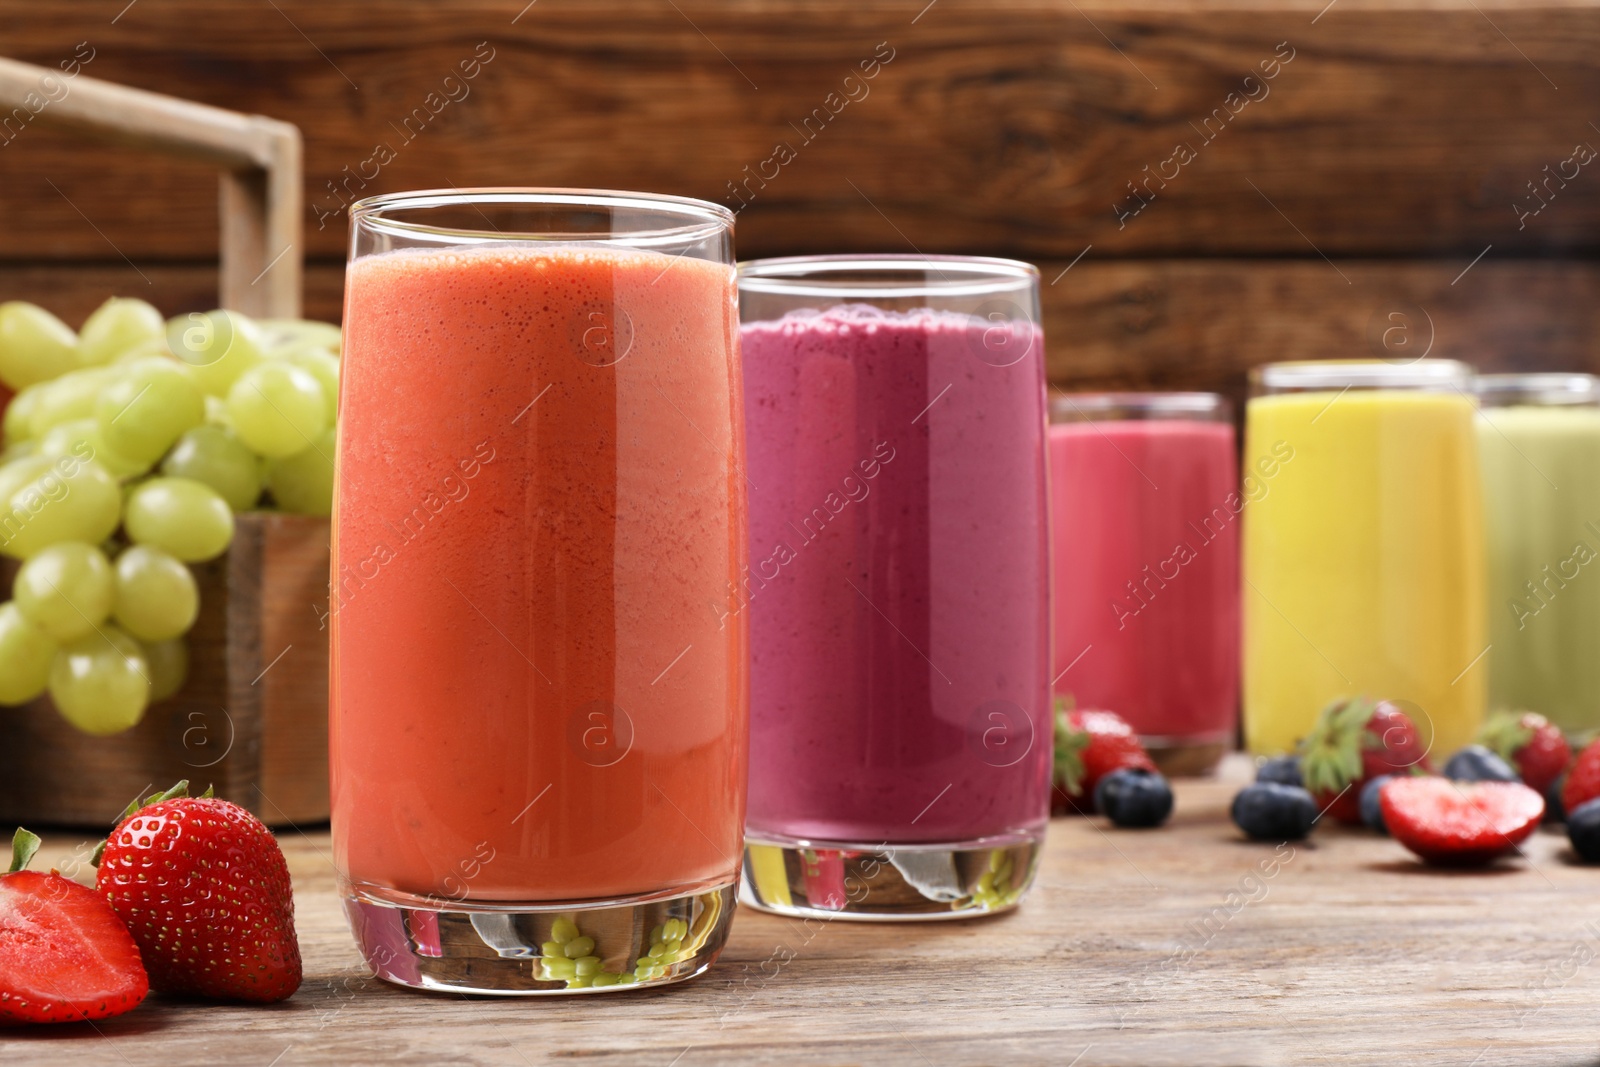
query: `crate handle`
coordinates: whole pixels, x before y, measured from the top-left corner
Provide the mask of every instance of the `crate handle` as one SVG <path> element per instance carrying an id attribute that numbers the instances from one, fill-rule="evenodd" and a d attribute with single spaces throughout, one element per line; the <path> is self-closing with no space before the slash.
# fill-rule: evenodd
<path id="1" fill-rule="evenodd" d="M 296 125 L 258 115 L 249 115 L 79 75 L 69 78 L 54 70 L 0 57 L 0 109 L 26 108 L 39 121 L 120 143 L 213 164 L 220 168 L 219 208 L 221 236 L 219 283 L 219 306 L 262 317 L 299 317 L 301 305 L 302 269 L 302 140 Z M 47 77 L 70 86 L 67 95 L 52 100 L 41 90 Z"/>

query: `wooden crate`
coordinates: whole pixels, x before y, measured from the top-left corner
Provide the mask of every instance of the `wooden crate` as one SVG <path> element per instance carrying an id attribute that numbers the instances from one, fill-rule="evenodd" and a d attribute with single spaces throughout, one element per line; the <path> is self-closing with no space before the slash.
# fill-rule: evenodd
<path id="1" fill-rule="evenodd" d="M 62 720 L 46 697 L 24 708 L 0 709 L 0 823 L 106 827 L 134 796 L 186 779 L 249 808 L 271 824 L 321 822 L 328 817 L 327 748 L 327 641 L 324 618 L 329 570 L 328 520 L 254 512 L 239 516 L 233 545 L 224 557 L 196 569 L 202 599 L 199 617 L 189 636 L 190 674 L 183 691 L 151 708 L 135 728 L 109 739 L 84 735 Z M 299 130 L 288 123 L 113 84 L 81 73 L 97 51 L 85 41 L 67 60 L 41 67 L 0 57 L 0 113 L 13 121 L 0 135 L 7 146 L 35 123 L 76 139 L 84 135 L 142 153 L 198 162 L 219 172 L 217 305 L 257 315 L 293 318 L 300 313 L 302 265 L 302 150 Z M 153 299 L 169 313 L 180 311 L 156 291 L 106 283 L 95 303 L 120 290 Z M 85 146 L 74 142 L 75 171 L 92 170 L 105 180 L 104 148 L 98 166 L 84 167 Z M 77 321 L 56 293 L 42 296 L 39 302 Z M 0 571 L 4 591 L 10 590 L 16 567 L 8 562 Z M 197 197 L 185 197 L 178 214 L 190 214 Z"/>
<path id="2" fill-rule="evenodd" d="M 150 707 L 140 724 L 122 734 L 100 738 L 81 733 L 60 717 L 47 696 L 24 707 L 0 708 L 0 824 L 61 825 L 107 828 L 132 797 L 188 778 L 197 792 L 212 784 L 219 795 L 243 804 L 271 825 L 318 823 L 328 818 L 327 729 L 329 521 L 273 512 L 238 515 L 234 544 L 222 558 L 195 568 L 201 595 L 200 617 L 188 637 L 192 664 L 187 684 L 172 698 Z M 8 589 L 16 566 L 0 567 L 0 579 Z"/>

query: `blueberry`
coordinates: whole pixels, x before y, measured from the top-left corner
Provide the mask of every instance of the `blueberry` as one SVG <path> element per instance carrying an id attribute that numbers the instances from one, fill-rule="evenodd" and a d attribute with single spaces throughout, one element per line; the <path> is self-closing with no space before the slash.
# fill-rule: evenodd
<path id="1" fill-rule="evenodd" d="M 1562 798 L 1562 794 L 1566 776 L 1562 773 L 1550 785 L 1545 792 L 1546 810 L 1543 822 L 1558 823 L 1567 820 Z"/>
<path id="2" fill-rule="evenodd" d="M 1380 833 L 1387 834 L 1387 829 L 1383 817 L 1379 793 L 1383 785 L 1392 779 L 1394 775 L 1381 775 L 1368 780 L 1360 791 L 1359 800 L 1360 812 L 1363 823 Z"/>
<path id="3" fill-rule="evenodd" d="M 1256 782 L 1269 782 L 1303 788 L 1303 782 L 1299 756 L 1277 756 L 1266 760 L 1259 766 L 1256 777 Z"/>
<path id="4" fill-rule="evenodd" d="M 1574 849 L 1585 862 L 1592 863 L 1600 862 L 1600 799 L 1592 799 L 1567 814 L 1567 829 L 1569 838 Z"/>
<path id="5" fill-rule="evenodd" d="M 1262 840 L 1290 840 L 1303 838 L 1310 832 L 1318 813 L 1317 806 L 1309 793 L 1302 788 L 1274 782 L 1258 782 L 1243 789 L 1234 799 L 1231 810 L 1233 821 L 1250 837 Z"/>
<path id="6" fill-rule="evenodd" d="M 1454 754 L 1444 766 L 1444 776 L 1457 781 L 1494 781 L 1521 782 L 1519 774 L 1498 755 L 1481 745 L 1472 744 Z"/>
<path id="7" fill-rule="evenodd" d="M 1158 773 L 1142 769 L 1125 769 L 1109 773 L 1098 782 L 1093 796 L 1096 810 L 1108 816 L 1114 825 L 1126 828 L 1141 828 L 1157 826 L 1166 821 L 1173 808 L 1173 796 L 1168 781 Z"/>

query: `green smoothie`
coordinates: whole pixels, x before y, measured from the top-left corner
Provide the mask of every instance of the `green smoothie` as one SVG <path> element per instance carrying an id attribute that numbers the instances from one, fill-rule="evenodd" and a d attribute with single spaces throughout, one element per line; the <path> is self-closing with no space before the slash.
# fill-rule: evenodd
<path id="1" fill-rule="evenodd" d="M 1600 727 L 1600 407 L 1589 405 L 1541 405 L 1512 402 L 1509 406 L 1484 407 L 1478 421 L 1484 478 L 1492 645 L 1488 660 L 1491 709 L 1532 710 L 1543 714 L 1569 732 L 1585 732 Z M 1587 376 L 1562 376 L 1577 383 Z"/>

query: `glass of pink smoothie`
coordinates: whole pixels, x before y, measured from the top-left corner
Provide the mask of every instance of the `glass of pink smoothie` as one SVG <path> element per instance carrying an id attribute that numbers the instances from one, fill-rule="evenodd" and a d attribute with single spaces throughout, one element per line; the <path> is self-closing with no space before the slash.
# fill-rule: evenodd
<path id="1" fill-rule="evenodd" d="M 741 266 L 739 285 L 751 486 L 751 566 L 734 584 L 735 612 L 751 629 L 752 763 L 743 899 L 759 907 L 787 914 L 889 919 L 957 917 L 1013 907 L 1030 886 L 1048 816 L 1051 739 L 1044 357 L 1035 269 L 1021 262 L 960 257 L 846 256 L 753 261 Z"/>
<path id="2" fill-rule="evenodd" d="M 1080 707 L 1111 710 L 1126 718 L 1167 773 L 1203 773 L 1212 769 L 1233 741 L 1237 724 L 1239 653 L 1239 520 L 1250 499 L 1266 490 L 1252 481 L 1241 494 L 1232 410 L 1225 397 L 1209 393 L 1088 393 L 1057 395 L 1051 399 L 1050 454 L 1053 504 L 1055 655 L 1054 690 Z"/>
<path id="3" fill-rule="evenodd" d="M 597 991 L 692 978 L 711 964 L 725 940 L 742 852 L 747 746 L 747 628 L 731 592 L 746 566 L 746 488 L 731 213 L 705 202 L 638 194 L 550 190 L 467 190 L 383 196 L 355 204 L 347 286 L 331 588 L 331 779 L 334 858 L 352 927 L 368 963 L 384 979 L 417 987 L 503 994 Z"/>

